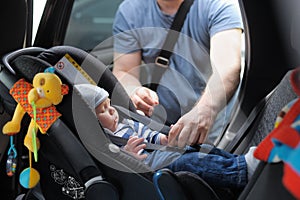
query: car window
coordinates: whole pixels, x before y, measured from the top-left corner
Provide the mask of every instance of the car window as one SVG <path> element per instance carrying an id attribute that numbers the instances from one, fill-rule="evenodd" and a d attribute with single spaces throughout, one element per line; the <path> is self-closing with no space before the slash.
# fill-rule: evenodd
<path id="1" fill-rule="evenodd" d="M 112 26 L 115 14 L 119 5 L 123 0 L 75 0 L 71 14 L 65 38 L 64 44 L 73 46 L 89 51 L 95 47 L 108 38 L 112 37 Z"/>

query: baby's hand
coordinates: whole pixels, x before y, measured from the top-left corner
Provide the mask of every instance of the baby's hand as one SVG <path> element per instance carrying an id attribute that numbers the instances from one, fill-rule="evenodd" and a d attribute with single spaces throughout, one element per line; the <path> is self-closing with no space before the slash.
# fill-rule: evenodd
<path id="1" fill-rule="evenodd" d="M 167 145 L 168 143 L 168 139 L 167 135 L 161 134 L 160 139 L 160 144 L 163 145 Z"/>
<path id="2" fill-rule="evenodd" d="M 147 154 L 140 154 L 142 150 L 146 148 L 146 144 L 142 142 L 144 142 L 144 138 L 139 138 L 136 136 L 130 136 L 129 140 L 128 140 L 126 145 L 124 146 L 124 150 L 128 152 L 132 155 L 139 160 L 142 160 L 146 158 L 147 156 Z"/>

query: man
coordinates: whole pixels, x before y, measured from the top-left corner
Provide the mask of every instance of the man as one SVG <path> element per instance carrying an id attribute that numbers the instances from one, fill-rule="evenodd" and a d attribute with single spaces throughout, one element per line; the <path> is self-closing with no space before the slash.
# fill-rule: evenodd
<path id="1" fill-rule="evenodd" d="M 227 124 L 232 106 L 236 98 L 235 93 L 238 87 L 240 79 L 241 49 L 241 35 L 243 27 L 239 10 L 236 8 L 236 4 L 229 0 L 195 0 L 186 18 L 172 55 L 168 69 L 163 75 L 156 92 L 142 86 L 141 82 L 146 83 L 150 79 L 140 80 L 141 62 L 145 62 L 150 70 L 154 68 L 155 59 L 158 55 L 177 11 L 183 0 L 125 0 L 120 6 L 115 18 L 114 27 L 114 67 L 113 72 L 126 89 L 136 107 L 147 115 L 151 115 L 155 106 L 159 104 L 163 106 L 167 115 L 167 124 L 172 125 L 168 140 L 169 145 L 182 147 L 203 142 L 207 140 L 214 141 Z"/>

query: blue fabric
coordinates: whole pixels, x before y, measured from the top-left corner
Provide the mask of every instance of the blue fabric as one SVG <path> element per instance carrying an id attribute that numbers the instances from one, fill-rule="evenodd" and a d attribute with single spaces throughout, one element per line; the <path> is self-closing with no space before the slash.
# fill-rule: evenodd
<path id="1" fill-rule="evenodd" d="M 158 87 L 157 91 L 159 96 L 160 103 L 165 108 L 167 115 L 167 124 L 173 124 L 184 114 L 192 108 L 201 95 L 212 72 L 209 55 L 210 47 L 210 37 L 218 32 L 234 28 L 243 28 L 241 16 L 234 2 L 230 0 L 226 1 L 214 0 L 195 0 L 187 16 L 182 29 L 182 33 L 179 37 L 170 60 L 170 70 L 164 73 L 160 83 L 162 86 Z M 115 18 L 113 29 L 114 37 L 114 47 L 116 52 L 127 53 L 141 51 L 143 60 L 147 65 L 147 70 L 152 71 L 154 62 L 159 53 L 165 39 L 174 17 L 161 12 L 156 1 L 157 0 L 125 0 L 120 6 Z M 214 126 L 210 131 L 216 133 L 208 135 L 213 142 L 226 125 L 229 119 L 233 104 L 236 99 L 236 95 L 230 102 L 228 108 L 219 115 Z M 150 83 L 151 78 L 149 76 L 146 80 L 142 80 L 143 83 Z"/>
<path id="2" fill-rule="evenodd" d="M 209 153 L 205 153 L 199 152 L 194 149 L 190 148 L 183 154 L 175 152 L 155 151 L 149 154 L 145 161 L 151 168 L 155 170 L 163 168 L 168 168 L 174 172 L 183 171 L 188 171 L 197 174 L 211 185 L 218 187 L 236 189 L 240 189 L 244 187 L 247 183 L 247 166 L 244 155 L 239 156 L 231 154 L 222 150 L 213 147 Z"/>
<path id="3" fill-rule="evenodd" d="M 293 168 L 294 170 L 299 176 L 300 178 L 300 159 L 299 161 L 300 155 L 300 142 L 299 145 L 290 153 L 288 157 L 285 161 L 287 163 L 291 166 L 292 170 Z"/>
<path id="4" fill-rule="evenodd" d="M 289 146 L 282 143 L 276 139 L 274 138 L 272 138 L 272 141 L 275 145 L 272 149 L 269 156 L 268 161 L 269 162 L 274 162 L 285 161 L 286 159 L 291 153 L 294 149 L 290 147 Z"/>

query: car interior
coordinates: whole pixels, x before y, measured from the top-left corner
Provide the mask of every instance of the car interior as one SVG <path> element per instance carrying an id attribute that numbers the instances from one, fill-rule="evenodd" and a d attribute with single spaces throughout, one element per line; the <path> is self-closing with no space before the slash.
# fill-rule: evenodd
<path id="1" fill-rule="evenodd" d="M 272 164 L 261 162 L 255 172 L 254 176 L 242 191 L 229 191 L 211 186 L 197 175 L 187 172 L 173 172 L 167 169 L 153 170 L 116 146 L 77 93 L 73 91 L 72 83 L 61 73 L 60 78 L 67 83 L 70 89 L 69 93 L 57 107 L 62 116 L 51 126 L 46 135 L 39 134 L 41 145 L 39 151 L 39 161 L 33 165 L 40 173 L 40 182 L 34 189 L 25 189 L 19 183 L 19 175 L 23 169 L 29 165 L 28 152 L 22 143 L 29 123 L 29 115 L 22 122 L 22 130 L 12 139 L 18 152 L 16 174 L 10 178 L 6 175 L 7 150 L 11 141 L 6 135 L 0 134 L 0 195 L 5 199 L 137 199 L 141 196 L 145 199 L 215 199 L 296 199 L 283 185 L 281 181 L 284 172 L 282 163 Z M 136 111 L 124 89 L 111 72 L 113 65 L 113 50 L 112 25 L 115 12 L 122 1 L 96 0 L 46 0 L 43 12 L 35 35 L 33 34 L 34 0 L 13 0 L 0 2 L 0 13 L 3 30 L 0 39 L 0 125 L 1 129 L 12 116 L 17 104 L 9 93 L 10 88 L 21 78 L 31 81 L 36 73 L 44 71 L 48 67 L 55 66 L 65 54 L 69 54 L 96 83 L 108 91 L 110 95 L 120 95 L 121 98 L 114 98 L 114 105 L 129 107 L 128 116 L 132 117 Z M 214 143 L 215 146 L 232 153 L 244 154 L 250 146 L 258 145 L 274 127 L 277 114 L 286 104 L 297 97 L 291 86 L 290 79 L 291 73 L 300 64 L 300 44 L 297 37 L 300 33 L 299 13 L 300 3 L 295 0 L 290 1 L 268 0 L 263 1 L 253 0 L 238 0 L 244 24 L 244 44 L 242 64 L 243 68 L 240 93 L 230 122 L 227 127 Z M 90 138 L 84 136 L 87 131 Z"/>

